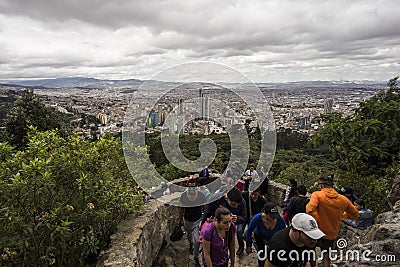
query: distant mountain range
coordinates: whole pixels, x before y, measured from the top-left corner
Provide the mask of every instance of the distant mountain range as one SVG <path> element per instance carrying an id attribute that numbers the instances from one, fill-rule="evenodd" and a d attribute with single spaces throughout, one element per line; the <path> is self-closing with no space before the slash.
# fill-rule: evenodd
<path id="1" fill-rule="evenodd" d="M 44 79 L 28 80 L 4 80 L 0 81 L 0 84 L 28 87 L 41 88 L 77 88 L 90 89 L 129 88 L 136 88 L 146 81 L 136 79 L 118 80 L 114 80 L 79 77 L 69 77 L 67 78 Z M 264 87 L 274 87 L 279 85 L 293 87 L 311 87 L 330 86 L 334 87 L 341 86 L 377 86 L 382 87 L 386 86 L 386 82 L 370 81 L 365 80 L 361 81 L 302 81 L 282 83 L 257 83 L 258 86 Z M 157 81 L 151 81 L 157 83 Z"/>
<path id="2" fill-rule="evenodd" d="M 136 79 L 120 80 L 104 80 L 92 78 L 78 77 L 70 77 L 66 78 L 45 79 L 29 80 L 6 80 L 0 81 L 1 84 L 17 85 L 18 86 L 48 88 L 85 88 L 89 89 L 92 88 L 101 89 L 113 87 L 123 88 L 124 87 L 131 87 L 142 83 L 142 81 Z"/>

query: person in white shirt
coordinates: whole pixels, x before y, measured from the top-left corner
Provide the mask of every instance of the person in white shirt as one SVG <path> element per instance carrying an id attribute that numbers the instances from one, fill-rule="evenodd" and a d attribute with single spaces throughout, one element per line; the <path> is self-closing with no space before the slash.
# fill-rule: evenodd
<path id="1" fill-rule="evenodd" d="M 260 182 L 258 173 L 257 172 L 251 164 L 249 168 L 245 173 L 244 179 L 245 183 L 244 191 L 249 191 L 249 186 L 252 180 L 256 183 Z"/>

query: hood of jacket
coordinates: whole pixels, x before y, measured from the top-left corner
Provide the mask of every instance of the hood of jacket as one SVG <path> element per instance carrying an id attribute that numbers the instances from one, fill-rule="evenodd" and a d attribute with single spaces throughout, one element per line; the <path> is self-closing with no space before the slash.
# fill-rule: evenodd
<path id="1" fill-rule="evenodd" d="M 335 189 L 331 188 L 324 188 L 320 191 L 322 191 L 326 197 L 331 198 L 336 198 L 340 195 L 339 194 Z"/>

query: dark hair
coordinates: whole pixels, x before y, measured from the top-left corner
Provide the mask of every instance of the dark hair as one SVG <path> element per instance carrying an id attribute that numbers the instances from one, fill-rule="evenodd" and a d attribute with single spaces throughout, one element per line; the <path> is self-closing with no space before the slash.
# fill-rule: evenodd
<path id="1" fill-rule="evenodd" d="M 352 188 L 350 187 L 345 186 L 341 188 L 340 193 L 343 194 L 352 194 L 353 192 Z"/>
<path id="2" fill-rule="evenodd" d="M 260 188 L 258 187 L 254 189 L 250 189 L 251 192 L 260 192 Z"/>
<path id="3" fill-rule="evenodd" d="M 266 202 L 263 207 L 262 210 L 263 213 L 270 213 L 272 209 L 276 209 L 277 211 L 277 208 L 275 204 L 271 202 Z"/>
<path id="4" fill-rule="evenodd" d="M 333 181 L 331 177 L 325 176 L 323 176 L 319 178 L 318 183 L 322 184 L 326 186 L 333 186 Z"/>
<path id="5" fill-rule="evenodd" d="M 359 199 L 358 199 L 353 202 L 359 205 L 364 207 L 365 209 L 365 202 L 363 200 Z"/>
<path id="6" fill-rule="evenodd" d="M 230 214 L 232 213 L 225 207 L 220 207 L 216 209 L 215 213 L 215 217 L 217 221 L 221 221 L 221 216 L 231 215 Z"/>
<path id="7" fill-rule="evenodd" d="M 307 194 L 307 190 L 305 186 L 303 185 L 301 185 L 297 187 L 298 194 L 305 195 Z"/>
<path id="8" fill-rule="evenodd" d="M 242 194 L 240 190 L 236 188 L 234 188 L 230 191 L 229 191 L 227 195 L 230 201 L 240 204 L 242 200 Z"/>
<path id="9" fill-rule="evenodd" d="M 188 186 L 190 184 L 194 184 L 196 187 L 198 184 L 196 179 L 191 179 L 187 180 L 187 182 Z"/>
<path id="10" fill-rule="evenodd" d="M 295 179 L 291 178 L 292 179 L 289 179 L 290 184 L 296 186 L 297 188 L 297 181 Z"/>

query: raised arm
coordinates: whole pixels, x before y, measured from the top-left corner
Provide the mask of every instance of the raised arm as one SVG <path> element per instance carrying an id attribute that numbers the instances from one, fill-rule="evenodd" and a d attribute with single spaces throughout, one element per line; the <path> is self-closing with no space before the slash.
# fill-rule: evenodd
<path id="1" fill-rule="evenodd" d="M 319 199 L 317 194 L 316 193 L 318 192 L 315 192 L 311 195 L 309 203 L 306 206 L 306 213 L 310 215 L 316 219 L 317 221 L 319 217 L 319 216 L 317 208 L 318 208 L 319 203 Z"/>

